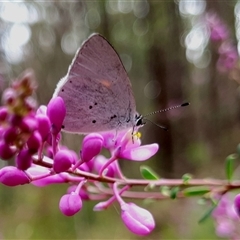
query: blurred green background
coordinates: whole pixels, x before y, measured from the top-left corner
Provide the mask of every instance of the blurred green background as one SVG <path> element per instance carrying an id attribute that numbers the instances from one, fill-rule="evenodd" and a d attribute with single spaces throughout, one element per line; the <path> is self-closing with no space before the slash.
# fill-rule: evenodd
<path id="1" fill-rule="evenodd" d="M 65 75 L 75 53 L 83 41 L 93 32 L 99 32 L 113 45 L 121 57 L 132 83 L 138 111 L 143 114 L 187 101 L 191 103 L 189 107 L 152 116 L 150 120 L 169 128 L 168 133 L 149 123 L 141 130 L 143 144 L 156 142 L 160 144 L 160 151 L 156 156 L 147 162 L 162 178 L 180 178 L 186 172 L 192 173 L 197 178 L 205 177 L 224 178 L 224 160 L 227 155 L 234 152 L 239 141 L 239 90 L 237 66 L 234 71 L 219 72 L 216 67 L 218 56 L 218 47 L 209 40 L 209 32 L 204 24 L 205 14 L 216 12 L 228 28 L 231 39 L 237 49 L 239 37 L 240 1 L 182 0 L 171 1 L 131 0 L 127 1 L 117 0 L 95 1 L 5 1 L 0 3 L 0 92 L 26 68 L 34 68 L 38 85 L 36 96 L 39 104 L 47 104 L 51 97 L 58 81 Z M 58 209 L 59 199 L 67 190 L 67 185 L 38 188 L 31 185 L 14 188 L 9 188 L 0 185 L 0 239 L 142 239 L 128 232 L 121 221 L 117 204 L 103 212 L 92 212 L 95 202 L 85 202 L 82 211 L 74 217 L 64 217 Z M 207 207 L 198 205 L 196 199 L 155 202 L 146 206 L 153 214 L 156 220 L 156 229 L 145 239 L 219 239 L 215 236 L 214 223 L 210 220 L 200 226 L 197 222 Z M 135 162 L 120 161 L 127 177 L 139 178 L 139 164 Z M 66 145 L 79 152 L 82 137 L 64 135 L 63 140 Z"/>

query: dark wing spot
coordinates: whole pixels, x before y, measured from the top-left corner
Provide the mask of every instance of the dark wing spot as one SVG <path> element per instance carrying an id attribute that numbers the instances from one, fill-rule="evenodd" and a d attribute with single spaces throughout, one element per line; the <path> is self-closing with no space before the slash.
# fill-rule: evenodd
<path id="1" fill-rule="evenodd" d="M 64 92 L 64 89 L 60 90 L 63 92 Z"/>
<path id="2" fill-rule="evenodd" d="M 62 129 L 66 128 L 64 127 L 66 126 L 62 125 Z"/>
<path id="3" fill-rule="evenodd" d="M 72 83 L 71 79 L 70 82 L 71 83 Z"/>
<path id="4" fill-rule="evenodd" d="M 95 105 L 97 105 L 96 101 L 94 104 Z"/>
<path id="5" fill-rule="evenodd" d="M 96 120 L 93 120 L 92 123 L 96 123 Z"/>
<path id="6" fill-rule="evenodd" d="M 90 104 L 89 109 L 92 109 L 92 106 Z"/>
<path id="7" fill-rule="evenodd" d="M 111 116 L 111 119 L 113 119 L 117 117 L 118 116 L 115 115 Z"/>

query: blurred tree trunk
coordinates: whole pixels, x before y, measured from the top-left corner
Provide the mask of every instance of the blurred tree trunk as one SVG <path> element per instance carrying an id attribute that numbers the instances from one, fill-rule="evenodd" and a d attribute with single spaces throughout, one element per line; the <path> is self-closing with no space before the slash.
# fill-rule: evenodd
<path id="1" fill-rule="evenodd" d="M 182 31 L 181 20 L 180 16 L 178 14 L 178 6 L 173 2 L 167 1 L 155 7 L 155 3 L 151 3 L 149 17 L 150 25 L 157 25 L 158 21 L 162 21 L 166 24 L 164 32 L 158 32 L 158 29 L 150 29 L 152 32 L 153 44 L 149 50 L 148 55 L 150 79 L 159 81 L 161 88 L 161 93 L 157 100 L 157 108 L 161 109 L 168 107 L 171 100 L 178 103 L 182 103 L 182 80 L 185 74 L 185 69 L 183 65 L 185 55 L 184 50 L 181 46 L 179 37 Z M 168 127 L 168 132 L 161 132 L 162 129 L 156 130 L 154 125 L 151 130 L 155 135 L 155 139 L 160 145 L 161 149 L 158 154 L 157 159 L 161 159 L 157 163 L 163 171 L 165 177 L 170 177 L 173 175 L 174 167 L 174 130 L 171 124 L 171 119 L 169 119 L 169 114 L 161 113 L 158 124 Z M 164 19 L 159 19 L 159 6 L 164 7 L 165 13 Z M 161 39 L 165 39 L 165 41 L 161 41 Z"/>

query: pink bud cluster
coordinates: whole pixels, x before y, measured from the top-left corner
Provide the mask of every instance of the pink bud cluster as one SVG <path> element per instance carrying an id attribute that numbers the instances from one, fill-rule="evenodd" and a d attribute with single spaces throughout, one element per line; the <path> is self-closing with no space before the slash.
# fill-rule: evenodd
<path id="1" fill-rule="evenodd" d="M 103 185 L 98 181 L 102 179 L 111 179 L 112 183 L 118 179 L 124 181 L 125 178 L 118 164 L 119 159 L 124 159 L 134 161 L 143 161 L 148 159 L 154 155 L 158 150 L 158 144 L 145 145 L 141 146 L 141 141 L 136 136 L 132 134 L 132 130 L 119 132 L 114 131 L 105 133 L 92 133 L 84 137 L 80 151 L 77 153 L 69 149 L 61 144 L 61 132 L 62 126 L 66 113 L 65 105 L 63 99 L 59 97 L 52 98 L 47 106 L 40 106 L 37 110 L 35 102 L 31 96 L 35 88 L 32 72 L 28 71 L 23 76 L 13 83 L 11 87 L 6 90 L 3 95 L 3 100 L 4 106 L 0 108 L 0 158 L 5 161 L 14 158 L 15 160 L 15 166 L 7 166 L 0 169 L 0 182 L 5 185 L 10 186 L 14 186 L 31 183 L 36 186 L 42 187 L 52 184 L 57 184 L 68 183 L 69 187 L 65 194 L 61 197 L 59 204 L 60 211 L 66 216 L 70 216 L 74 215 L 82 209 L 84 200 L 96 200 L 100 201 L 94 208 L 94 210 L 102 210 L 107 208 L 115 201 L 119 202 L 122 212 L 122 219 L 127 228 L 134 233 L 140 235 L 145 235 L 150 233 L 154 228 L 155 224 L 152 215 L 146 210 L 132 203 L 125 203 L 121 197 L 122 193 L 130 189 L 130 186 L 126 185 L 122 190 L 118 190 L 115 184 L 108 184 L 108 187 L 111 192 L 110 199 L 108 194 L 104 191 Z M 108 150 L 111 155 L 107 158 L 102 154 L 102 149 Z"/>
<path id="2" fill-rule="evenodd" d="M 41 144 L 42 139 L 40 134 L 37 129 L 38 129 L 38 123 L 34 116 L 36 104 L 35 100 L 31 96 L 35 88 L 33 77 L 33 73 L 29 70 L 28 70 L 17 80 L 12 83 L 11 87 L 5 90 L 2 97 L 2 100 L 5 106 L 1 107 L 0 110 L 0 156 L 2 160 L 9 160 L 16 155 L 15 159 L 17 168 L 21 170 L 27 170 L 31 165 L 32 161 L 32 157 L 38 150 Z"/>
<path id="3" fill-rule="evenodd" d="M 221 20 L 217 14 L 213 13 L 210 13 L 206 14 L 206 23 L 209 29 L 210 35 L 210 39 L 218 49 L 218 54 L 219 56 L 217 62 L 217 69 L 221 72 L 227 72 L 231 70 L 235 67 L 238 60 L 238 54 L 237 49 L 230 36 L 229 30 L 226 24 Z"/>

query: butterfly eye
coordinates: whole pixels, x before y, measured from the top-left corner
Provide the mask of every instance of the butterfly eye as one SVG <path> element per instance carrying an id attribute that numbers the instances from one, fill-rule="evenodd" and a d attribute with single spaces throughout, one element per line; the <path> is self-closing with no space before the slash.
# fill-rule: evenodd
<path id="1" fill-rule="evenodd" d="M 141 115 L 135 115 L 135 126 L 141 126 L 145 125 L 145 122 L 143 122 L 143 116 Z"/>

